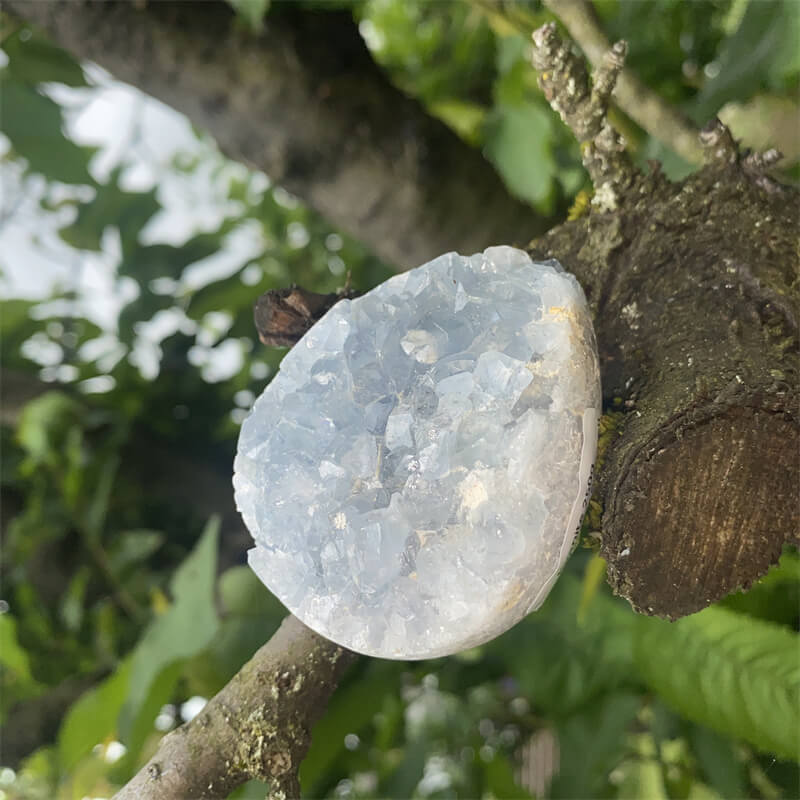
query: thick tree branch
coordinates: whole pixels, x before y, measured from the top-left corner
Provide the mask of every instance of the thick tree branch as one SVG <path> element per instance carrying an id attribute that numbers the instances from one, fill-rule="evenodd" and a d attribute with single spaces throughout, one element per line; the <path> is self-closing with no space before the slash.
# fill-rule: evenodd
<path id="1" fill-rule="evenodd" d="M 627 183 L 615 184 L 615 213 L 595 212 L 554 229 L 531 247 L 533 256 L 558 258 L 582 282 L 594 309 L 606 403 L 626 411 L 618 438 L 608 450 L 598 475 L 597 496 L 604 507 L 602 540 L 611 586 L 644 613 L 676 618 L 697 611 L 736 589 L 748 587 L 778 559 L 783 543 L 800 539 L 797 511 L 800 499 L 800 352 L 795 308 L 800 306 L 796 225 L 797 193 L 772 182 L 763 174 L 776 157 L 772 153 L 742 158 L 728 130 L 716 121 L 702 135 L 710 163 L 681 184 L 670 184 L 656 171 L 650 176 L 622 171 Z M 552 25 L 536 32 L 537 66 L 562 65 L 559 76 L 541 75 L 551 101 L 580 140 L 609 124 L 595 115 L 586 73 L 569 61 Z M 603 180 L 604 164 L 593 164 L 595 182 Z"/>
<path id="2" fill-rule="evenodd" d="M 318 636 L 290 615 L 275 634 L 209 703 L 197 717 L 164 737 L 155 755 L 115 796 L 116 800 L 209 800 L 226 797 L 237 785 L 254 778 L 271 783 L 270 797 L 283 800 L 300 797 L 297 770 L 309 747 L 311 727 L 322 714 L 338 681 L 357 656 Z"/>
<path id="3" fill-rule="evenodd" d="M 93 2 L 70 0 L 7 0 L 3 10 L 41 26 L 58 43 L 80 58 L 97 62 L 118 78 L 171 105 L 212 134 L 226 154 L 263 170 L 275 181 L 295 193 L 334 224 L 351 233 L 389 262 L 406 269 L 452 249 L 474 252 L 492 244 L 524 242 L 550 226 L 529 207 L 511 198 L 488 162 L 418 104 L 392 86 L 369 55 L 349 12 L 300 10 L 285 3 L 273 7 L 262 35 L 247 34 L 235 24 L 230 6 L 216 2 Z"/>
<path id="4" fill-rule="evenodd" d="M 629 70 L 623 69 L 619 74 L 616 84 L 615 99 L 621 109 L 653 137 L 669 146 L 679 155 L 690 163 L 700 164 L 704 158 L 698 139 L 699 132 L 692 122 L 677 111 L 635 77 Z M 595 68 L 599 68 L 611 47 L 601 28 L 592 5 L 588 0 L 544 0 L 545 4 L 563 23 Z"/>

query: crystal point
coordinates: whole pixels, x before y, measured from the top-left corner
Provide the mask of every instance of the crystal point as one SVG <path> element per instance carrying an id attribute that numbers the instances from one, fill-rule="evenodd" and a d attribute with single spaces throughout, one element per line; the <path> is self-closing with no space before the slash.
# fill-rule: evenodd
<path id="1" fill-rule="evenodd" d="M 255 541 L 248 561 L 259 577 L 294 614 L 315 631 L 350 649 L 379 657 L 415 659 L 442 656 L 495 638 L 543 602 L 571 550 L 588 495 L 600 404 L 598 358 L 589 312 L 580 285 L 554 261 L 535 263 L 521 250 L 499 246 L 468 258 L 451 253 L 389 280 L 355 300 L 341 300 L 294 346 L 242 425 L 234 471 L 235 500 Z"/>

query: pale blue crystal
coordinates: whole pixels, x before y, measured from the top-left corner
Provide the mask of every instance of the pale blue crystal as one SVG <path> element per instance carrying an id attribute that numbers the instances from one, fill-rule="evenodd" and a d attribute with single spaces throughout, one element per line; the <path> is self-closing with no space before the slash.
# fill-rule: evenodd
<path id="1" fill-rule="evenodd" d="M 595 448 L 600 391 L 596 346 L 586 301 L 577 281 L 554 261 L 535 263 L 521 250 L 497 246 L 467 258 L 451 253 L 389 280 L 358 299 L 340 301 L 293 348 L 243 424 L 234 469 L 235 500 L 255 541 L 248 562 L 264 583 L 310 628 L 352 650 L 389 658 L 427 658 L 454 652 L 494 638 L 541 604 L 569 554 L 586 501 Z"/>

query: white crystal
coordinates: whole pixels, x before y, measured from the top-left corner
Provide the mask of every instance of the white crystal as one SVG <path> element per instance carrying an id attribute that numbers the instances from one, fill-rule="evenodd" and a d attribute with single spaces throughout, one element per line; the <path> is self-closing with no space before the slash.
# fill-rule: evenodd
<path id="1" fill-rule="evenodd" d="M 375 656 L 414 659 L 441 656 L 482 643 L 502 633 L 543 601 L 569 554 L 585 506 L 595 452 L 600 390 L 596 346 L 586 301 L 577 281 L 554 261 L 535 263 L 521 250 L 497 246 L 469 258 L 450 253 L 409 272 L 395 276 L 360 298 L 340 301 L 294 347 L 242 426 L 234 474 L 235 499 L 255 542 L 248 561 L 261 580 L 310 628 L 350 649 Z"/>

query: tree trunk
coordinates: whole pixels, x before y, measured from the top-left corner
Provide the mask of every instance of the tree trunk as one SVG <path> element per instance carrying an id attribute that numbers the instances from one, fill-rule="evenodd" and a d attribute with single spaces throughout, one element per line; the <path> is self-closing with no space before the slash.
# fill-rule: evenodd
<path id="1" fill-rule="evenodd" d="M 526 244 L 520 237 L 543 232 L 553 221 L 539 219 L 530 207 L 510 197 L 491 165 L 443 124 L 427 115 L 420 105 L 393 87 L 371 58 L 349 11 L 301 11 L 285 3 L 270 11 L 264 32 L 257 36 L 236 25 L 231 7 L 220 2 L 92 2 L 69 0 L 8 0 L 3 9 L 43 28 L 55 42 L 83 60 L 93 60 L 116 76 L 189 116 L 193 123 L 211 132 L 226 155 L 260 169 L 344 231 L 356 237 L 386 261 L 405 270 L 449 250 L 474 251 L 503 242 Z"/>

